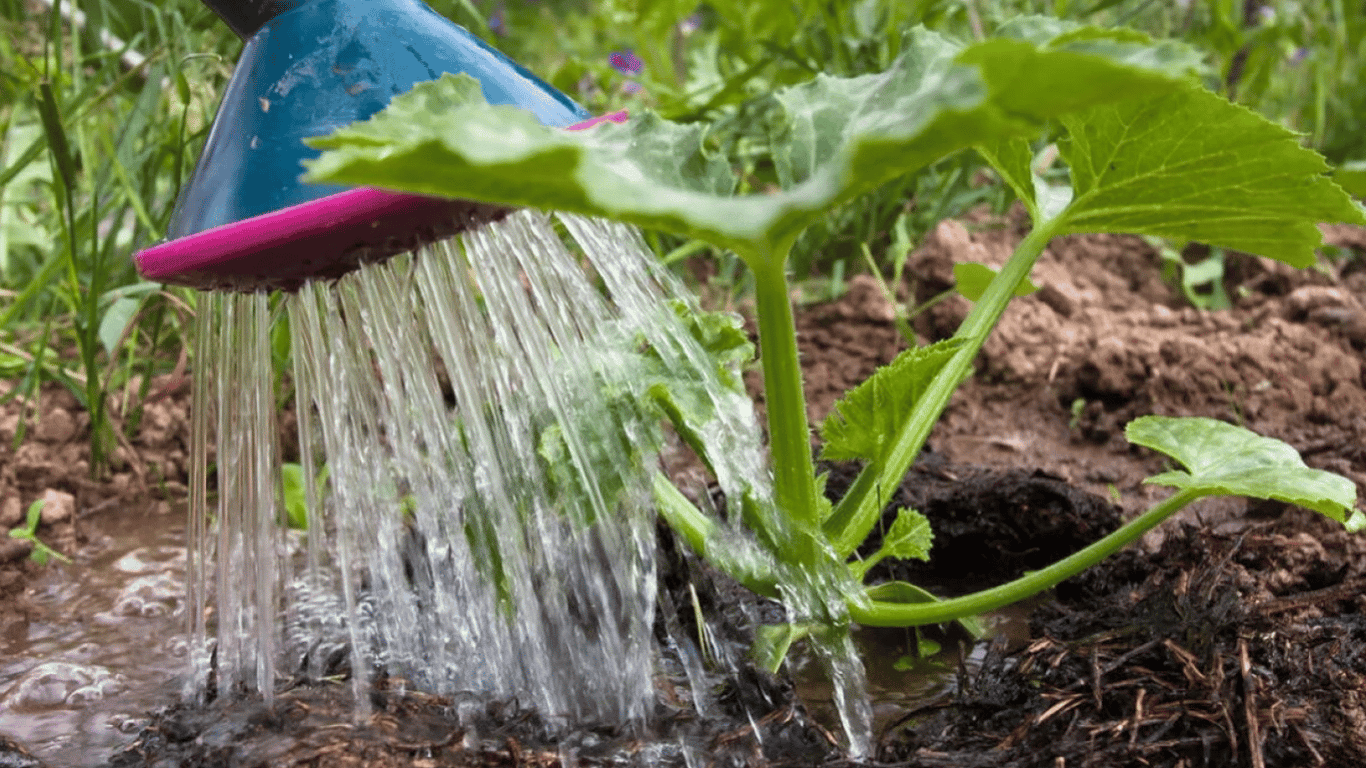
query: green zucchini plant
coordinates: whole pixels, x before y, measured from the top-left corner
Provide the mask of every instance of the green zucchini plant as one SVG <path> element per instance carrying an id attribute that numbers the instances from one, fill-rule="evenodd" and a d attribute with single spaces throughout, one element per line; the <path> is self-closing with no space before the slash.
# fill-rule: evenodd
<path id="1" fill-rule="evenodd" d="M 998 587 L 942 601 L 911 583 L 863 583 L 870 565 L 883 557 L 928 557 L 930 524 L 914 510 L 900 510 L 877 553 L 860 560 L 855 552 L 881 518 L 882 491 L 899 484 L 994 325 L 1051 239 L 1075 233 L 1132 233 L 1259 254 L 1302 267 L 1313 263 L 1321 221 L 1366 223 L 1364 211 L 1330 180 L 1326 163 L 1288 131 L 1201 87 L 1192 75 L 1200 57 L 1181 43 L 1032 16 L 1014 21 L 989 39 L 965 45 L 920 27 L 910 32 L 900 57 L 886 72 L 849 78 L 823 76 L 769 95 L 782 108 L 770 159 L 780 187 L 766 194 L 735 195 L 736 179 L 726 158 L 708 153 L 706 125 L 675 125 L 648 112 L 582 132 L 547 130 L 526 113 L 486 103 L 473 79 L 448 75 L 400 97 L 372 118 L 313 141 L 325 153 L 309 167 L 311 179 L 593 215 L 673 232 L 735 251 L 753 272 L 774 492 L 769 509 L 746 508 L 743 519 L 763 557 L 739 554 L 732 536 L 661 477 L 654 485 L 660 514 L 696 551 L 758 593 L 787 601 L 811 628 L 839 633 L 852 624 L 914 626 L 963 619 L 1026 598 L 1094 564 L 1202 496 L 1231 495 L 1278 499 L 1318 511 L 1357 531 L 1366 526 L 1350 480 L 1306 467 L 1290 446 L 1211 419 L 1140 418 L 1127 426 L 1128 439 L 1175 459 L 1186 467 L 1147 479 L 1177 489 L 1173 495 L 1103 539 L 1064 560 Z M 847 394 L 821 427 L 824 459 L 862 461 L 861 475 L 837 503 L 826 500 L 812 451 L 786 268 L 796 236 L 834 207 L 950 154 L 977 151 L 1018 195 L 1034 227 L 979 297 L 953 338 L 906 352 Z M 1052 143 L 1067 170 L 1066 184 L 1033 172 L 1035 150 Z M 795 631 L 760 633 L 776 664 Z M 727 457 L 703 456 L 713 466 Z"/>

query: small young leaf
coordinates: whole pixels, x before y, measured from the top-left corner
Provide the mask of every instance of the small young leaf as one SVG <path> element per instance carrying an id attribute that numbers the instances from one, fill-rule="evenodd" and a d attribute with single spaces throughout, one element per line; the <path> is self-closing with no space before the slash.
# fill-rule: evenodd
<path id="1" fill-rule="evenodd" d="M 539 434 L 537 451 L 543 461 L 544 472 L 552 493 L 563 501 L 562 508 L 575 516 L 571 521 L 580 526 L 592 525 L 603 503 L 612 509 L 629 489 L 642 468 L 645 457 L 658 450 L 663 438 L 661 429 L 642 416 L 637 394 L 604 382 L 600 402 L 583 404 L 576 412 L 572 430 L 567 432 L 563 423 L 556 421 L 545 426 Z M 623 429 L 621 425 L 633 425 L 632 429 Z"/>
<path id="2" fill-rule="evenodd" d="M 31 503 L 26 512 L 26 523 L 24 527 L 16 529 L 10 533 L 13 535 L 15 531 L 22 531 L 24 535 L 31 536 L 35 535 L 41 519 L 41 514 L 46 502 L 42 499 L 38 499 Z"/>
<path id="3" fill-rule="evenodd" d="M 953 272 L 955 280 L 955 289 L 963 296 L 969 300 L 975 302 L 981 297 L 997 274 L 996 270 L 986 265 L 974 262 L 962 262 L 953 264 Z M 1030 295 L 1038 290 L 1038 285 L 1027 279 L 1015 288 L 1014 295 L 1018 297 Z"/>
<path id="4" fill-rule="evenodd" d="M 900 559 L 917 559 L 928 562 L 933 538 L 933 533 L 928 520 L 915 509 L 900 508 L 891 528 L 885 535 L 878 550 L 869 557 L 849 563 L 849 569 L 861 581 L 872 567 L 889 557 Z"/>
<path id="5" fill-rule="evenodd" d="M 817 503 L 818 509 L 817 519 L 822 522 L 828 519 L 833 510 L 833 503 L 829 497 L 827 492 L 827 488 L 829 477 L 829 472 L 822 472 L 814 477 L 815 491 L 814 495 Z"/>
<path id="6" fill-rule="evenodd" d="M 298 463 L 286 463 L 281 466 L 282 494 L 285 507 L 288 527 L 298 530 L 307 530 L 307 521 L 306 490 L 303 477 L 303 468 Z"/>
<path id="7" fill-rule="evenodd" d="M 734 313 L 718 311 L 704 311 L 691 306 L 682 301 L 674 301 L 671 306 L 688 331 L 715 364 L 716 371 L 724 383 L 740 393 L 745 393 L 743 382 L 738 377 L 735 369 L 752 361 L 755 355 L 755 346 L 744 329 L 742 318 Z M 658 360 L 657 354 L 652 349 L 648 354 Z"/>
<path id="8" fill-rule="evenodd" d="M 1355 509 L 1356 491 L 1354 482 L 1335 474 L 1308 468 L 1294 448 L 1282 442 L 1214 419 L 1147 416 L 1131 421 L 1125 429 L 1128 441 L 1168 455 L 1187 467 L 1188 472 L 1172 471 L 1147 478 L 1145 482 L 1199 491 L 1211 495 L 1232 495 L 1283 501 L 1310 509 L 1343 523 L 1350 533 L 1366 529 L 1366 515 Z"/>
<path id="9" fill-rule="evenodd" d="M 821 458 L 828 460 L 866 459 L 872 461 L 880 461 L 900 425 L 911 411 L 920 395 L 961 345 L 962 341 L 946 340 L 929 346 L 907 350 L 841 398 L 823 424 L 821 431 L 825 443 Z"/>
<path id="10" fill-rule="evenodd" d="M 50 547 L 37 538 L 36 532 L 41 520 L 41 513 L 45 505 L 44 499 L 39 499 L 31 503 L 26 514 L 25 525 L 13 528 L 8 532 L 11 538 L 28 541 L 31 545 L 30 560 L 41 566 L 46 565 L 49 560 L 54 558 L 65 563 L 70 563 L 71 559 Z"/>
<path id="11" fill-rule="evenodd" d="M 707 455 L 707 441 L 702 437 L 717 416 L 717 399 L 731 397 L 748 403 L 748 397 L 739 374 L 740 367 L 754 358 L 754 346 L 745 332 L 740 318 L 730 313 L 700 311 L 680 301 L 673 303 L 673 310 L 706 355 L 706 360 L 667 361 L 656 348 L 646 347 L 642 368 L 635 378 L 644 385 L 644 391 L 670 422 L 679 436 L 714 473 L 719 458 Z M 721 385 L 731 392 L 718 391 L 711 379 L 712 372 Z"/>
<path id="12" fill-rule="evenodd" d="M 1274 258 L 1301 268 L 1312 264 L 1321 238 L 1318 222 L 1366 223 L 1366 216 L 1326 175 L 1329 168 L 1321 156 L 1301 146 L 1297 135 L 1212 92 L 1186 85 L 1168 94 L 1147 99 L 1114 102 L 1060 117 L 1069 135 L 1058 145 L 1070 168 L 1075 198 L 1062 214 L 1066 233 L 1110 232 L 1154 235 L 1180 242 L 1194 241 Z"/>
<path id="13" fill-rule="evenodd" d="M 928 562 L 933 538 L 933 533 L 927 518 L 916 510 L 901 508 L 890 530 L 884 538 L 879 554 L 900 559 L 916 559 Z"/>

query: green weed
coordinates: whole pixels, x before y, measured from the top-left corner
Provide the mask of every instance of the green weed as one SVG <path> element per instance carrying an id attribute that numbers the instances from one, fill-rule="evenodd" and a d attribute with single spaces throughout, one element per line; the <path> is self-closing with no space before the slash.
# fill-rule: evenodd
<path id="1" fill-rule="evenodd" d="M 9 532 L 9 537 L 31 542 L 33 548 L 29 558 L 39 565 L 46 565 L 50 559 L 56 559 L 64 563 L 70 563 L 71 559 L 48 546 L 37 537 L 36 532 L 41 520 L 41 513 L 45 504 L 44 500 L 40 499 L 33 502 L 28 508 L 24 525 L 13 528 Z"/>

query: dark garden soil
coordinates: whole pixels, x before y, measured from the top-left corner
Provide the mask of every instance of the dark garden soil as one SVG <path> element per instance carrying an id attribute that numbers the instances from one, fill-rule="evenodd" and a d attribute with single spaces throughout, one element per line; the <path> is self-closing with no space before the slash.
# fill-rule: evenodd
<path id="1" fill-rule="evenodd" d="M 921 509 L 936 529 L 932 564 L 896 564 L 890 574 L 951 592 L 1006 580 L 1087 544 L 1166 494 L 1140 482 L 1164 468 L 1162 458 L 1124 443 L 1123 425 L 1140 414 L 1197 415 L 1223 419 L 1289 442 L 1314 466 L 1347 475 L 1366 492 L 1366 231 L 1328 230 L 1334 256 L 1305 271 L 1246 256 L 1228 256 L 1224 285 L 1234 309 L 1199 312 L 1161 274 L 1161 257 L 1137 238 L 1077 237 L 1055 241 L 1033 274 L 1040 292 L 1015 302 L 979 359 L 978 375 L 956 395 L 924 458 L 889 502 Z M 999 639 L 949 669 L 949 691 L 915 702 L 879 708 L 876 764 L 911 766 L 1366 766 L 1366 543 L 1315 515 L 1276 504 L 1212 500 L 1198 505 L 1098 568 L 1065 583 L 1030 612 L 1028 639 Z M 282 694 L 274 708 L 234 701 L 168 709 L 115 765 L 294 766 L 500 766 L 615 765 L 645 758 L 644 741 L 607 727 L 560 732 L 510 702 L 454 702 L 404 690 L 399 681 L 385 681 L 370 697 L 375 715 L 354 726 L 345 686 L 300 686 Z M 87 420 L 70 395 L 52 388 L 31 411 L 13 402 L 0 407 L 0 530 L 17 525 L 31 500 L 47 498 L 40 538 L 68 553 L 110 516 L 140 516 L 156 526 L 184 496 L 189 386 L 174 375 L 154 382 L 135 437 L 119 447 L 111 477 L 92 482 L 86 461 Z M 674 743 L 687 734 L 706 765 L 840 765 L 829 736 L 793 693 L 792 683 L 748 671 L 726 683 L 713 718 L 685 715 L 686 688 L 677 677 L 660 677 L 660 727 Z M 798 318 L 813 419 L 827 414 L 837 395 L 903 349 L 890 306 L 872 280 L 857 277 L 839 302 L 802 309 Z M 949 285 L 955 260 L 1001 264 L 1020 235 L 1016 222 L 981 218 L 942 224 L 909 262 L 906 295 L 924 302 Z M 24 592 L 36 568 L 24 543 L 0 537 L 0 645 L 22 635 L 33 616 Z M 733 589 L 674 550 L 665 536 L 663 588 L 674 593 L 692 583 L 705 610 L 738 618 Z M 969 306 L 957 296 L 915 318 L 922 342 L 949 336 Z M 0 766 L 26 764 L 0 738 Z M 833 467 L 832 491 L 853 476 L 850 467 Z M 655 752 L 667 764 L 683 764 L 681 753 Z M 935 638 L 970 652 L 951 631 Z"/>

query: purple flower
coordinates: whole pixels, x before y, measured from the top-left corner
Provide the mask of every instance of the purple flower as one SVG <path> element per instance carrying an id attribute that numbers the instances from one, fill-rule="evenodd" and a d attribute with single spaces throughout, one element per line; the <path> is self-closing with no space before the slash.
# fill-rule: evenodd
<path id="1" fill-rule="evenodd" d="M 507 34 L 506 12 L 505 6 L 500 2 L 488 19 L 488 25 L 490 29 L 495 35 L 504 36 Z"/>
<path id="2" fill-rule="evenodd" d="M 634 54 L 634 51 L 628 50 L 613 52 L 609 57 L 609 62 L 612 67 L 622 74 L 631 75 L 638 75 L 643 69 L 644 64 L 641 59 Z"/>
<path id="3" fill-rule="evenodd" d="M 1288 58 L 1288 64 L 1292 66 L 1296 66 L 1303 62 L 1309 55 L 1309 49 L 1306 47 L 1298 47 Z"/>
<path id="4" fill-rule="evenodd" d="M 695 13 L 680 21 L 678 27 L 680 32 L 683 36 L 687 36 L 701 28 L 702 21 L 700 14 Z"/>

